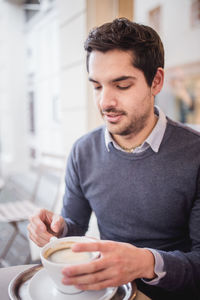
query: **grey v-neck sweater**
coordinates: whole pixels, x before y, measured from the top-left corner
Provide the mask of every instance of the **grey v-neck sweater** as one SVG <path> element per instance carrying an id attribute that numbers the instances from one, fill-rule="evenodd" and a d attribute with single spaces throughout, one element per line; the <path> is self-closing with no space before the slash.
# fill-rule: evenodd
<path id="1" fill-rule="evenodd" d="M 63 205 L 62 215 L 66 218 L 69 230 L 67 235 L 81 235 L 86 232 L 90 215 L 93 209 L 97 217 L 101 238 L 117 241 L 127 242 L 139 247 L 147 247 L 157 249 L 163 257 L 166 276 L 154 287 L 148 286 L 150 292 L 156 290 L 154 297 L 157 295 L 157 291 L 161 288 L 160 299 L 165 299 L 162 291 L 166 294 L 172 292 L 171 299 L 174 294 L 189 291 L 196 294 L 200 293 L 198 285 L 200 281 L 200 176 L 199 172 L 200 162 L 200 135 L 194 131 L 168 119 L 166 131 L 158 153 L 153 152 L 151 148 L 141 153 L 135 154 L 122 152 L 109 145 L 110 152 L 106 148 L 104 138 L 104 127 L 99 128 L 79 139 L 75 144 L 69 157 L 66 175 L 66 188 Z"/>

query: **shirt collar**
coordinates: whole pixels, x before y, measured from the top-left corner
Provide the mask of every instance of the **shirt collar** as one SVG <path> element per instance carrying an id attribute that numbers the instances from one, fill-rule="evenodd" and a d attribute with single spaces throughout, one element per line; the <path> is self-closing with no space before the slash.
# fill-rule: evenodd
<path id="1" fill-rule="evenodd" d="M 158 119 L 156 124 L 152 131 L 145 141 L 144 142 L 141 147 L 145 146 L 144 149 L 146 149 L 146 145 L 148 144 L 151 147 L 153 151 L 157 153 L 159 150 L 160 145 L 162 141 L 166 129 L 166 125 L 167 123 L 166 117 L 162 110 L 157 106 L 155 106 L 154 109 L 156 115 L 158 115 Z M 105 144 L 108 151 L 110 151 L 109 147 L 109 143 L 113 143 L 114 146 L 118 146 L 117 147 L 119 150 L 120 148 L 113 139 L 107 128 L 105 130 Z"/>

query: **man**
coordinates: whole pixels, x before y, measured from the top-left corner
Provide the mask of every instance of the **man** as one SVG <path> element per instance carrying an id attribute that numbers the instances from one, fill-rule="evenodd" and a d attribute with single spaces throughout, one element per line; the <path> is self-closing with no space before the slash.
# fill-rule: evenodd
<path id="1" fill-rule="evenodd" d="M 89 264 L 64 268 L 63 273 L 63 284 L 73 284 L 82 289 L 100 289 L 110 286 L 118 286 L 136 279 L 138 288 L 153 299 L 200 299 L 200 184 L 200 137 L 198 133 L 165 117 L 164 113 L 154 105 L 155 96 L 159 93 L 163 85 L 164 75 L 164 52 L 162 43 L 156 32 L 149 27 L 131 22 L 124 17 L 105 24 L 91 31 L 85 43 L 87 54 L 87 67 L 90 81 L 94 89 L 94 98 L 105 123 L 105 125 L 82 137 L 74 145 L 68 160 L 66 176 L 66 188 L 62 211 L 62 217 L 45 210 L 32 217 L 29 226 L 29 233 L 32 240 L 40 246 L 48 242 L 52 235 L 62 236 L 67 235 L 85 235 L 92 210 L 96 215 L 102 241 L 88 244 L 78 244 L 74 246 L 73 251 L 101 251 L 101 258 Z"/>

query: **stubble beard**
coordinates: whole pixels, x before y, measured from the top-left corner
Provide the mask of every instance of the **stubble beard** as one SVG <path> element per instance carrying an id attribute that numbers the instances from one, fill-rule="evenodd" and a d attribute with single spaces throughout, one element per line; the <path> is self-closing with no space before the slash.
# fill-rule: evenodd
<path id="1" fill-rule="evenodd" d="M 150 116 L 150 110 L 147 110 L 143 115 L 139 116 L 133 116 L 129 123 L 127 124 L 116 124 L 107 122 L 107 121 L 105 122 L 108 130 L 111 134 L 115 135 L 126 136 L 130 135 L 134 135 L 134 136 L 141 132 L 146 126 L 148 122 L 148 120 Z M 124 113 L 125 118 L 127 116 L 128 118 L 128 114 L 126 113 Z"/>

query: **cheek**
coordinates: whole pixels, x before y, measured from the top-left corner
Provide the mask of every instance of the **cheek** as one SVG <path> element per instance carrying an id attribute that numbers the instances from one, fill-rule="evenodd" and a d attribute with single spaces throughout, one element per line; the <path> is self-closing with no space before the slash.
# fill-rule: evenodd
<path id="1" fill-rule="evenodd" d="M 145 92 L 141 90 L 142 91 L 137 91 L 137 92 L 129 96 L 128 100 L 126 103 L 126 110 L 129 114 L 132 112 L 138 113 L 142 113 L 147 107 L 151 106 L 151 98 L 149 94 L 150 93 Z M 125 100 L 124 102 L 124 108 L 125 106 Z"/>

